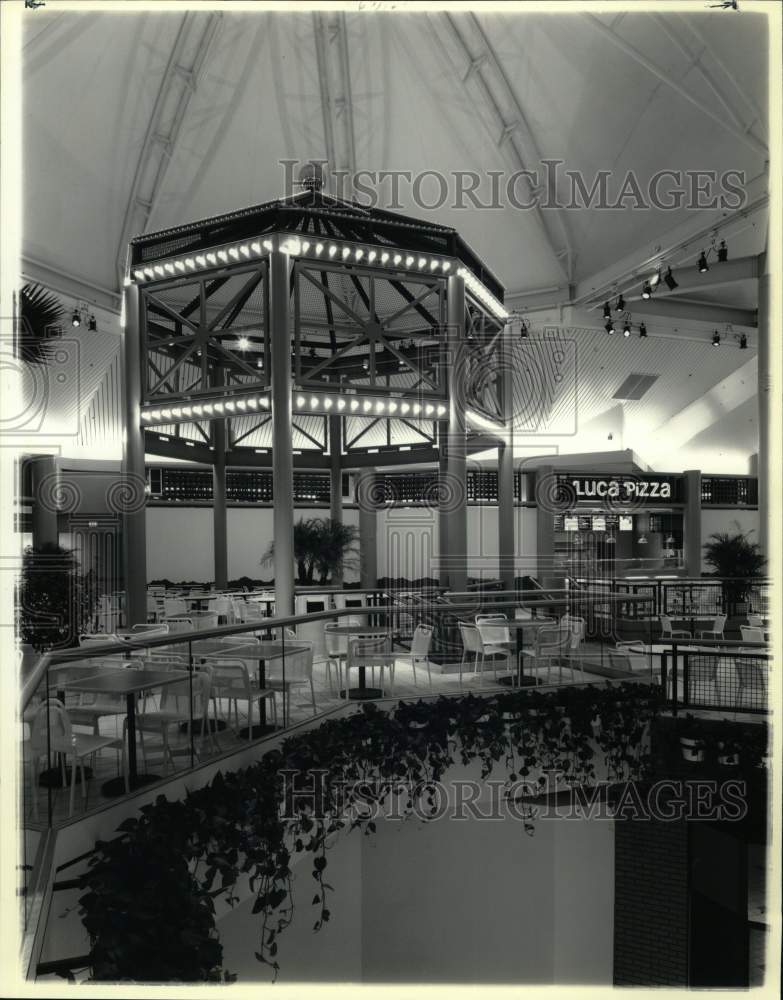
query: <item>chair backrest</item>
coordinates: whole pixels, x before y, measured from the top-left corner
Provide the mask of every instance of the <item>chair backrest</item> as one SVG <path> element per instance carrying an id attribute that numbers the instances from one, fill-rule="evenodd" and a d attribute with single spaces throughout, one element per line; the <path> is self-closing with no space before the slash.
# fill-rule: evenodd
<path id="1" fill-rule="evenodd" d="M 727 618 L 727 614 L 720 614 L 715 617 L 713 624 L 712 631 L 718 633 L 723 634 Z"/>
<path id="2" fill-rule="evenodd" d="M 208 603 L 208 610 L 218 615 L 229 615 L 231 612 L 231 603 L 230 598 L 223 596 L 212 599 Z"/>
<path id="3" fill-rule="evenodd" d="M 431 645 L 433 632 L 433 627 L 429 625 L 424 625 L 420 624 L 416 628 L 413 635 L 411 646 L 411 652 L 414 656 L 421 657 L 426 657 L 429 651 Z"/>
<path id="4" fill-rule="evenodd" d="M 131 631 L 134 633 L 144 633 L 150 635 L 163 635 L 169 633 L 169 627 L 167 623 L 157 623 L 155 624 L 136 624 L 131 627 Z"/>
<path id="5" fill-rule="evenodd" d="M 764 633 L 763 629 L 753 628 L 746 626 L 740 626 L 742 641 L 764 643 Z"/>
<path id="6" fill-rule="evenodd" d="M 71 744 L 73 736 L 70 719 L 63 703 L 57 699 L 50 698 L 43 701 L 38 707 L 32 721 L 30 742 L 34 752 L 38 754 L 45 754 L 50 744 L 54 748 L 65 748 Z M 48 725 L 50 737 L 46 734 Z"/>
<path id="7" fill-rule="evenodd" d="M 120 637 L 115 634 L 105 633 L 94 633 L 96 634 L 82 635 L 79 638 L 79 647 L 85 647 L 91 645 L 107 644 L 107 643 L 120 641 Z"/>
<path id="8" fill-rule="evenodd" d="M 164 598 L 164 612 L 166 617 L 178 616 L 186 613 L 188 609 L 185 601 L 179 598 L 168 598 Z"/>
<path id="9" fill-rule="evenodd" d="M 284 633 L 284 637 L 288 639 L 297 639 L 296 629 L 288 627 L 284 627 L 283 631 Z"/>
<path id="10" fill-rule="evenodd" d="M 208 664 L 211 681 L 211 696 L 215 698 L 234 698 L 251 699 L 251 694 L 250 678 L 247 666 L 241 658 L 212 658 Z"/>
<path id="11" fill-rule="evenodd" d="M 491 644 L 506 643 L 510 642 L 510 631 L 507 624 L 507 618 L 504 616 L 498 616 L 494 615 L 488 616 L 477 615 L 475 620 L 477 628 L 481 637 L 482 644 Z"/>
<path id="12" fill-rule="evenodd" d="M 571 634 L 570 630 L 557 624 L 553 627 L 546 627 L 538 629 L 537 646 L 539 653 L 550 653 L 561 649 L 570 644 L 571 638 Z"/>
<path id="13" fill-rule="evenodd" d="M 339 627 L 339 623 L 327 622 L 324 627 L 325 648 L 328 656 L 336 656 L 347 653 L 348 645 L 348 636 L 343 634 L 335 634 L 334 630 Z"/>
<path id="14" fill-rule="evenodd" d="M 384 634 L 375 636 L 349 637 L 347 657 L 347 662 L 349 667 L 352 665 L 353 661 L 359 658 L 363 659 L 367 657 L 371 657 L 374 653 L 387 653 L 390 645 L 389 636 Z"/>
<path id="15" fill-rule="evenodd" d="M 764 624 L 764 620 L 762 615 L 754 614 L 748 614 L 747 618 L 749 626 L 755 628 L 763 628 Z"/>
<path id="16" fill-rule="evenodd" d="M 168 617 L 167 621 L 169 632 L 174 633 L 192 630 L 193 628 L 193 619 L 186 617 Z"/>
<path id="17" fill-rule="evenodd" d="M 458 624 L 465 652 L 478 653 L 483 653 L 483 642 L 478 627 L 470 623 L 460 621 Z"/>
<path id="18" fill-rule="evenodd" d="M 285 659 L 275 659 L 268 664 L 266 672 L 266 678 L 283 679 L 287 681 L 308 680 L 312 677 L 314 656 L 313 641 L 297 640 L 297 646 L 307 647 L 294 653 L 286 653 Z"/>
<path id="19" fill-rule="evenodd" d="M 207 708 L 211 690 L 212 680 L 212 672 L 210 666 L 193 672 L 192 676 L 177 683 L 164 686 L 161 692 L 160 706 L 161 710 L 175 710 L 189 716 L 191 692 L 193 699 L 193 719 L 203 717 Z M 156 670 L 166 670 L 166 666 L 156 663 L 152 668 Z M 169 669 L 181 669 L 181 665 L 174 663 L 167 665 Z"/>
<path id="20" fill-rule="evenodd" d="M 660 615 L 660 622 L 661 626 L 662 634 L 665 635 L 671 634 L 673 629 L 672 621 L 671 617 L 664 615 Z"/>

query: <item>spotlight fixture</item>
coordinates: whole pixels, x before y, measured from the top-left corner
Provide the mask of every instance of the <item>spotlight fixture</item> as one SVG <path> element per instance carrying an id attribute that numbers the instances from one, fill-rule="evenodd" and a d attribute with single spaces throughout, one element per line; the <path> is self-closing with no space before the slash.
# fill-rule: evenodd
<path id="1" fill-rule="evenodd" d="M 610 318 L 605 325 L 605 329 L 608 335 L 613 335 L 615 332 L 615 328 L 613 323 Z"/>
<path id="2" fill-rule="evenodd" d="M 711 343 L 713 347 L 719 347 L 721 340 L 720 335 L 716 329 L 713 334 Z"/>
<path id="3" fill-rule="evenodd" d="M 646 300 L 650 299 L 652 295 L 652 288 L 650 283 L 647 279 L 643 284 L 642 293 L 642 298 Z"/>
<path id="4" fill-rule="evenodd" d="M 248 349 L 250 345 L 250 340 L 246 337 L 240 337 L 237 345 L 239 350 L 244 351 Z"/>
<path id="5" fill-rule="evenodd" d="M 699 257 L 698 262 L 698 269 L 699 273 L 706 273 L 709 269 L 706 253 L 702 251 Z"/>
<path id="6" fill-rule="evenodd" d="M 639 328 L 639 338 L 644 338 L 648 337 L 646 325 L 642 321 Z"/>
<path id="7" fill-rule="evenodd" d="M 524 340 L 528 338 L 529 329 L 527 323 L 524 319 L 521 321 L 520 332 L 520 339 Z"/>
<path id="8" fill-rule="evenodd" d="M 748 348 L 748 342 L 747 335 L 741 334 L 739 338 L 739 349 L 743 350 Z"/>
<path id="9" fill-rule="evenodd" d="M 89 318 L 88 325 L 88 330 L 92 332 L 97 332 L 97 322 L 94 314 L 91 314 Z"/>
<path id="10" fill-rule="evenodd" d="M 603 311 L 603 315 L 605 319 L 611 319 L 611 308 L 608 301 L 604 303 Z"/>
<path id="11" fill-rule="evenodd" d="M 674 278 L 671 267 L 668 267 L 663 279 L 669 289 L 672 290 L 678 287 L 678 284 Z"/>
<path id="12" fill-rule="evenodd" d="M 81 324 L 81 317 L 79 311 L 75 309 L 72 316 L 72 327 L 78 328 Z"/>
<path id="13" fill-rule="evenodd" d="M 615 308 L 617 312 L 622 312 L 625 307 L 625 301 L 621 292 L 617 300 Z"/>
<path id="14" fill-rule="evenodd" d="M 631 325 L 630 320 L 626 319 L 623 326 L 623 336 L 626 338 L 630 337 L 631 333 Z"/>
<path id="15" fill-rule="evenodd" d="M 717 257 L 719 262 L 723 262 L 727 261 L 728 257 L 728 250 L 727 245 L 725 240 L 721 240 L 720 244 L 717 250 Z"/>

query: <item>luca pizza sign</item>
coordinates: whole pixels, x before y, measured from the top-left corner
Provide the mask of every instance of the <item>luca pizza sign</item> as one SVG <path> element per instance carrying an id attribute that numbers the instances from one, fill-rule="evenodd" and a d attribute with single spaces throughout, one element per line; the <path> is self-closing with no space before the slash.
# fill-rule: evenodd
<path id="1" fill-rule="evenodd" d="M 679 499 L 677 492 L 678 481 L 673 477 L 630 476 L 602 477 L 564 475 L 561 479 L 562 486 L 577 502 L 596 501 L 612 501 L 622 503 L 659 502 L 675 502 Z"/>

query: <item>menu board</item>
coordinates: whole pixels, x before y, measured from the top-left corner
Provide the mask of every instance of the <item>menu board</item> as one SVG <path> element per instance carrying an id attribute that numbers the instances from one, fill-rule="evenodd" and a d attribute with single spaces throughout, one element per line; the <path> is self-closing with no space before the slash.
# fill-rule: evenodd
<path id="1" fill-rule="evenodd" d="M 567 514 L 564 518 L 564 530 L 568 532 L 575 532 L 579 530 L 579 522 L 578 517 L 574 516 L 567 516 Z"/>
<path id="2" fill-rule="evenodd" d="M 632 516 L 626 515 L 619 515 L 619 531 L 633 531 L 633 520 Z"/>
<path id="3" fill-rule="evenodd" d="M 605 516 L 592 516 L 592 530 L 595 532 L 606 532 L 606 521 Z"/>

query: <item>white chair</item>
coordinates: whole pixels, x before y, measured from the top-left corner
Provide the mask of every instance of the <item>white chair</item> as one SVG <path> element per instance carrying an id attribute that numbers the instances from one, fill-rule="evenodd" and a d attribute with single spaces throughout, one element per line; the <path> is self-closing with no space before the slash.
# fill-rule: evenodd
<path id="1" fill-rule="evenodd" d="M 159 614 L 159 606 L 157 598 L 153 594 L 147 593 L 147 620 L 149 621 L 156 622 Z"/>
<path id="2" fill-rule="evenodd" d="M 253 709 L 255 704 L 264 701 L 270 702 L 273 721 L 277 726 L 277 713 L 274 689 L 269 687 L 261 688 L 251 678 L 246 664 L 242 659 L 227 657 L 210 658 L 209 665 L 211 676 L 211 698 L 215 716 L 217 720 L 221 701 L 228 701 L 228 725 L 231 720 L 231 707 L 233 703 L 237 729 L 239 728 L 238 702 L 246 702 L 248 706 L 248 740 L 253 739 Z"/>
<path id="3" fill-rule="evenodd" d="M 167 619 L 184 615 L 186 615 L 189 609 L 186 601 L 182 599 L 166 597 L 164 600 L 164 615 Z"/>
<path id="4" fill-rule="evenodd" d="M 245 618 L 247 603 L 243 598 L 230 598 L 230 603 L 232 619 L 236 623 L 244 623 L 246 619 Z"/>
<path id="5" fill-rule="evenodd" d="M 763 629 L 757 628 L 753 628 L 746 626 L 740 626 L 740 630 L 743 642 L 760 643 L 765 643 L 765 634 Z"/>
<path id="6" fill-rule="evenodd" d="M 523 649 L 521 656 L 527 656 L 533 661 L 533 665 L 540 671 L 546 665 L 547 675 L 546 683 L 551 683 L 551 670 L 556 660 L 559 671 L 559 679 L 562 683 L 563 660 L 566 659 L 566 664 L 571 670 L 571 681 L 575 680 L 573 661 L 568 661 L 566 657 L 572 641 L 572 630 L 557 623 L 552 627 L 543 627 L 537 630 L 535 648 Z"/>
<path id="7" fill-rule="evenodd" d="M 414 685 L 418 686 L 416 671 L 417 667 L 426 667 L 430 690 L 432 690 L 432 684 L 431 667 L 428 654 L 432 643 L 433 626 L 419 624 L 413 634 L 410 651 L 406 652 L 396 652 L 392 654 L 396 661 L 410 662 L 413 674 Z"/>
<path id="8" fill-rule="evenodd" d="M 139 735 L 143 758 L 146 762 L 144 734 L 150 732 L 161 735 L 164 766 L 175 768 L 170 733 L 172 726 L 177 733 L 182 725 L 187 726 L 188 749 L 190 745 L 189 729 L 191 717 L 191 678 L 174 684 L 167 685 L 162 689 L 159 706 L 148 710 L 146 707 L 136 715 L 136 730 Z M 211 669 L 195 671 L 192 676 L 193 720 L 200 723 L 201 733 L 200 750 L 203 755 L 204 743 L 208 739 L 212 748 L 216 747 L 213 730 L 209 723 L 209 708 L 211 688 Z M 152 661 L 147 665 L 157 671 L 164 668 L 159 661 Z M 178 668 L 179 664 L 170 664 L 174 669 Z M 124 732 L 128 729 L 126 719 Z"/>
<path id="9" fill-rule="evenodd" d="M 388 668 L 390 678 L 389 693 L 393 696 L 394 674 L 394 661 L 390 654 L 390 638 L 388 634 L 378 635 L 349 636 L 348 649 L 345 661 L 345 682 L 346 692 L 350 687 L 350 673 L 351 669 L 369 668 L 372 672 L 372 684 L 375 684 L 375 668 L 380 670 L 380 685 L 381 691 L 385 696 L 384 677 L 385 672 Z"/>
<path id="10" fill-rule="evenodd" d="M 748 614 L 747 617 L 748 625 L 753 628 L 763 629 L 764 625 L 764 616 L 757 614 Z"/>
<path id="11" fill-rule="evenodd" d="M 496 645 L 501 646 L 508 646 L 511 641 L 506 615 L 502 614 L 479 615 L 475 616 L 475 622 L 481 636 L 482 642 L 485 647 Z"/>
<path id="12" fill-rule="evenodd" d="M 226 596 L 220 596 L 213 599 L 208 602 L 208 611 L 214 613 L 217 621 L 222 617 L 227 624 L 231 624 L 233 620 L 233 613 L 232 602 L 230 598 Z"/>
<path id="13" fill-rule="evenodd" d="M 185 616 L 179 616 L 177 617 L 167 617 L 166 622 L 170 633 L 176 633 L 194 630 L 194 624 L 193 619 Z"/>
<path id="14" fill-rule="evenodd" d="M 86 807 L 86 782 L 84 768 L 84 758 L 91 757 L 94 770 L 96 754 L 102 749 L 113 748 L 121 752 L 126 794 L 130 790 L 124 741 L 116 738 L 74 733 L 70 717 L 62 702 L 50 698 L 39 705 L 32 722 L 30 742 L 34 796 L 34 809 L 37 814 L 37 790 L 40 760 L 50 752 L 59 754 L 63 785 L 66 786 L 66 759 L 72 756 L 69 808 L 68 816 L 72 817 L 74 808 L 76 772 L 79 768 L 83 803 Z"/>
<path id="15" fill-rule="evenodd" d="M 290 724 L 291 692 L 293 687 L 309 685 L 313 715 L 317 714 L 317 710 L 313 680 L 313 663 L 314 655 L 312 642 L 298 639 L 296 644 L 306 647 L 304 650 L 286 654 L 285 659 L 272 661 L 266 672 L 266 686 L 284 695 L 284 725 Z M 286 638 L 296 638 L 295 634 Z M 286 632 L 292 631 L 286 628 Z"/>
<path id="16" fill-rule="evenodd" d="M 348 635 L 342 634 L 335 634 L 334 630 L 340 627 L 340 623 L 327 622 L 324 627 L 324 636 L 326 657 L 325 661 L 327 668 L 327 679 L 331 690 L 338 694 L 341 689 L 343 669 L 348 650 Z M 336 685 L 332 679 L 332 673 L 333 669 L 336 676 Z"/>
<path id="17" fill-rule="evenodd" d="M 697 631 L 696 635 L 698 638 L 719 640 L 724 638 L 724 631 L 727 615 L 722 614 L 716 616 L 711 629 Z"/>
<path id="18" fill-rule="evenodd" d="M 487 658 L 489 658 L 494 672 L 497 678 L 497 667 L 499 659 L 505 659 L 510 670 L 512 666 L 511 660 L 512 656 L 511 650 L 496 644 L 485 644 L 478 626 L 468 622 L 458 622 L 463 645 L 463 652 L 460 664 L 459 678 L 461 687 L 463 670 L 469 658 L 473 657 L 473 672 L 479 674 L 479 684 L 483 686 L 483 681 Z"/>
<path id="19" fill-rule="evenodd" d="M 75 694 L 75 701 L 65 703 L 72 725 L 92 727 L 94 737 L 100 736 L 100 720 L 108 718 L 118 718 L 126 713 L 126 701 L 123 695 L 83 693 Z M 134 665 L 131 661 L 116 657 L 94 658 L 77 662 L 65 670 L 58 672 L 57 684 L 65 686 L 70 682 L 101 674 L 120 671 Z M 114 734 L 119 737 L 119 731 Z"/>
<path id="20" fill-rule="evenodd" d="M 672 619 L 670 616 L 660 615 L 661 631 L 661 639 L 668 640 L 678 638 L 692 638 L 691 632 L 686 630 L 674 630 L 672 624 Z"/>

